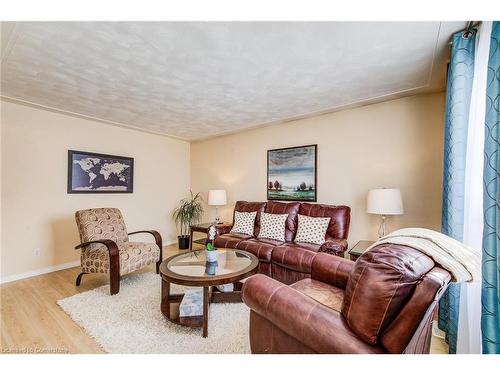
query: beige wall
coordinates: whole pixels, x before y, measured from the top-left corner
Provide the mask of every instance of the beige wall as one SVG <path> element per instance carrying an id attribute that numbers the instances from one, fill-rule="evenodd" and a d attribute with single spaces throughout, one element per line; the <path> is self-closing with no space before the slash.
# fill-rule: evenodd
<path id="1" fill-rule="evenodd" d="M 379 219 L 365 212 L 366 193 L 372 187 L 397 187 L 402 190 L 406 214 L 389 220 L 390 229 L 406 226 L 419 226 L 440 229 L 444 96 L 440 93 L 410 97 L 248 131 L 191 144 L 181 141 L 1 101 L 1 148 L 0 159 L 1 177 L 1 278 L 78 260 L 79 253 L 72 249 L 79 239 L 73 216 L 77 209 L 105 206 L 119 207 L 123 212 L 129 230 L 152 228 L 160 230 L 166 244 L 175 241 L 176 231 L 170 217 L 171 210 L 190 188 L 205 195 L 210 188 L 226 188 L 228 193 L 229 204 L 221 210 L 223 219 L 229 222 L 235 200 L 266 200 L 266 153 L 268 149 L 318 143 L 318 202 L 349 205 L 352 209 L 352 222 L 349 240 L 351 247 L 360 239 L 375 239 Z M 67 149 L 77 149 L 135 157 L 134 194 L 71 195 L 66 194 Z M 32 256 L 35 248 L 42 249 L 39 257 Z M 213 208 L 209 208 L 205 217 L 213 217 Z"/>
<path id="2" fill-rule="evenodd" d="M 162 235 L 165 243 L 174 242 L 177 233 L 169 215 L 177 202 L 188 193 L 190 182 L 190 145 L 186 142 L 46 111 L 1 101 L 1 155 L 2 169 L 1 194 L 2 216 L 1 269 L 2 277 L 28 272 L 42 268 L 79 260 L 79 252 L 72 249 L 79 241 L 73 213 L 80 209 L 95 207 L 117 207 L 122 210 L 129 231 L 141 229 L 157 229 Z M 134 194 L 66 194 L 67 172 L 67 149 L 82 150 L 135 157 Z M 41 248 L 41 256 L 33 257 L 34 248 Z"/>
<path id="3" fill-rule="evenodd" d="M 191 147 L 191 185 L 194 192 L 200 191 L 206 194 L 210 188 L 227 188 L 229 204 L 221 212 L 225 221 L 231 221 L 231 213 L 235 200 L 266 200 L 266 150 L 277 148 L 310 144 L 318 144 L 318 203 L 344 204 L 352 207 L 349 243 L 352 247 L 359 239 L 375 239 L 378 226 L 378 218 L 366 213 L 366 196 L 369 189 L 383 187 L 401 188 L 406 212 L 404 216 L 391 218 L 388 224 L 390 229 L 407 226 L 417 226 L 440 229 L 444 116 L 444 94 L 438 93 L 409 97 L 267 127 L 193 143 Z M 213 209 L 208 216 L 213 217 Z"/>

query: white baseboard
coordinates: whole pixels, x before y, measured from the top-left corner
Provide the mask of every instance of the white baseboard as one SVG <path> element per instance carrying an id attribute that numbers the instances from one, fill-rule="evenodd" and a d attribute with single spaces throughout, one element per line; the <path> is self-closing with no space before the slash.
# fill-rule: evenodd
<path id="1" fill-rule="evenodd" d="M 54 266 L 50 266 L 27 272 L 16 274 L 18 275 L 0 276 L 0 284 L 10 283 L 10 282 L 29 278 L 30 277 L 41 275 L 48 273 L 64 270 L 68 268 L 78 267 L 80 264 L 80 260 L 76 260 L 73 262 L 58 264 Z M 163 247 L 177 243 L 177 241 L 164 241 L 163 243 Z"/>
<path id="2" fill-rule="evenodd" d="M 32 277 L 44 274 L 55 272 L 61 270 L 75 267 L 80 266 L 80 260 L 75 261 L 62 264 L 50 266 L 31 271 L 23 273 L 13 275 L 5 276 L 0 276 L 0 284 L 2 284 L 15 281 Z M 177 241 L 169 241 L 168 243 L 164 243 L 163 247 L 171 245 L 177 243 Z"/>
<path id="3" fill-rule="evenodd" d="M 0 284 L 11 282 L 40 275 L 49 273 L 65 269 L 76 267 L 80 265 L 80 260 L 75 261 L 62 264 L 50 266 L 23 273 L 13 275 L 5 276 L 0 276 Z"/>

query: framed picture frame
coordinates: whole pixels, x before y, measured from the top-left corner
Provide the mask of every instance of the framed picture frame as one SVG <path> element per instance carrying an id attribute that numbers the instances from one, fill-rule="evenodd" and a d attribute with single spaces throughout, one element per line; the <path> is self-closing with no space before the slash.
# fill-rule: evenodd
<path id="1" fill-rule="evenodd" d="M 67 194 L 124 193 L 133 193 L 134 159 L 130 157 L 112 155 L 74 150 L 68 150 L 68 167 Z"/>
<path id="2" fill-rule="evenodd" d="M 309 145 L 267 150 L 267 200 L 293 201 L 317 202 L 317 144 Z"/>

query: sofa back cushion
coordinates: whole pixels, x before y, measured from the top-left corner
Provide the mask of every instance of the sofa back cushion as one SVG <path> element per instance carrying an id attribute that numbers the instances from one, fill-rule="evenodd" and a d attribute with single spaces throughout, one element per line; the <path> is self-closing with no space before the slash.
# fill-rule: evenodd
<path id="1" fill-rule="evenodd" d="M 377 344 L 381 333 L 394 320 L 411 296 L 416 286 L 434 266 L 433 260 L 416 249 L 406 246 L 390 244 L 383 244 L 376 247 L 362 255 L 356 262 L 348 280 L 341 312 L 351 329 L 364 341 L 371 344 Z"/>
<path id="2" fill-rule="evenodd" d="M 314 217 L 298 214 L 298 225 L 296 234 L 294 242 L 299 242 L 310 243 L 314 244 L 321 245 L 325 242 L 326 234 L 331 218 L 329 217 Z"/>
<path id="3" fill-rule="evenodd" d="M 349 229 L 350 217 L 350 207 L 346 206 L 338 206 L 319 204 L 301 203 L 298 214 L 314 217 L 330 217 L 331 219 L 327 231 L 326 240 L 339 239 L 347 239 Z"/>
<path id="4" fill-rule="evenodd" d="M 268 201 L 265 210 L 266 213 L 277 214 L 288 214 L 288 217 L 285 223 L 285 242 L 292 242 L 296 232 L 297 226 L 297 215 L 299 210 L 300 204 L 299 202 L 290 202 L 288 203 L 272 201 Z"/>
<path id="5" fill-rule="evenodd" d="M 258 239 L 270 239 L 285 242 L 285 225 L 288 215 L 286 214 L 271 214 L 265 212 L 261 214 L 261 222 L 260 231 L 258 235 Z"/>
<path id="6" fill-rule="evenodd" d="M 255 220 L 257 212 L 256 211 L 252 212 L 244 212 L 234 211 L 234 219 L 233 226 L 230 233 L 242 234 L 246 235 L 253 236 L 254 231 L 255 227 Z"/>
<path id="7" fill-rule="evenodd" d="M 128 242 L 128 236 L 127 231 L 123 217 L 119 209 L 115 208 L 95 208 L 76 211 L 75 217 L 79 232 L 81 243 L 86 242 L 107 239 L 112 240 L 119 244 L 121 243 Z M 102 247 L 102 245 L 91 245 L 90 248 Z"/>
<path id="8" fill-rule="evenodd" d="M 233 224 L 234 222 L 234 211 L 243 212 L 257 212 L 255 220 L 254 236 L 256 237 L 259 232 L 260 228 L 260 215 L 264 210 L 266 206 L 266 202 L 255 202 L 241 201 L 237 201 L 233 213 Z"/>

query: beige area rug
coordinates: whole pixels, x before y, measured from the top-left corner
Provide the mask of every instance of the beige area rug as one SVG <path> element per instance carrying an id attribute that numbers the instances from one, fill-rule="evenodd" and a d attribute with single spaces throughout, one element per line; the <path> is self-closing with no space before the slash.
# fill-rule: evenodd
<path id="1" fill-rule="evenodd" d="M 209 314 L 208 337 L 203 339 L 201 330 L 178 325 L 167 320 L 160 311 L 160 277 L 152 273 L 124 277 L 121 281 L 120 291 L 117 295 L 111 296 L 107 285 L 60 300 L 57 303 L 87 334 L 97 341 L 106 352 L 113 353 L 215 353 L 250 353 L 248 329 L 249 325 L 249 309 L 244 303 L 224 304 L 211 304 Z"/>

